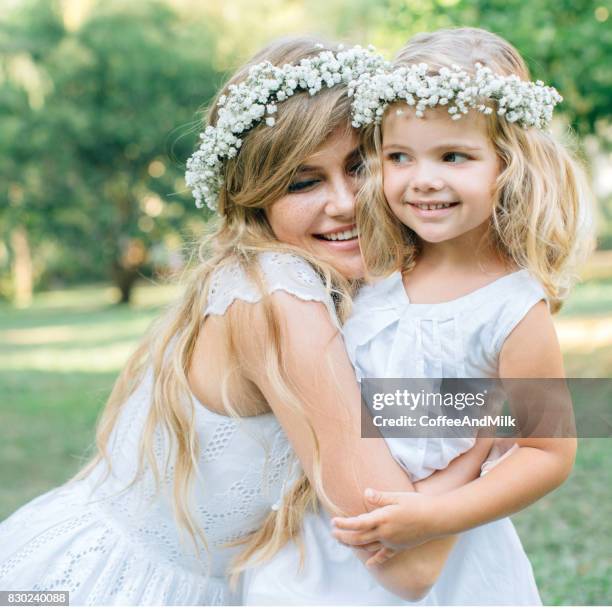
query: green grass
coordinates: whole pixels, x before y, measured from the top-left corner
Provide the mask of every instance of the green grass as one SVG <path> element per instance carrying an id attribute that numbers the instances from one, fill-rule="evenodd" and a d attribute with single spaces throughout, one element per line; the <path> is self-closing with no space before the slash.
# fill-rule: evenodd
<path id="1" fill-rule="evenodd" d="M 175 288 L 142 285 L 137 288 L 133 306 L 113 306 L 115 295 L 111 288 L 91 286 L 70 290 L 49 292 L 37 295 L 31 308 L 22 311 L 0 305 L 0 396 L 2 403 L 0 410 L 0 518 L 5 517 L 21 504 L 53 486 L 60 484 L 76 472 L 92 448 L 96 419 L 102 408 L 123 363 L 161 306 L 176 292 Z"/>
<path id="2" fill-rule="evenodd" d="M 596 281 L 586 282 L 575 287 L 572 292 L 570 297 L 563 307 L 559 315 L 560 319 L 589 316 L 597 318 L 612 316 L 612 278 L 607 278 Z"/>
<path id="3" fill-rule="evenodd" d="M 81 465 L 91 446 L 97 416 L 125 359 L 152 319 L 177 290 L 169 287 L 158 287 L 142 284 L 136 289 L 134 306 L 113 306 L 114 293 L 109 287 L 89 286 L 37 295 L 31 308 L 22 311 L 0 305 L 0 520 L 26 501 L 69 478 Z M 610 534 L 612 453 L 609 439 L 586 439 L 580 441 L 576 466 L 572 475 L 562 487 L 531 507 L 515 516 L 514 521 L 532 563 L 544 603 L 555 605 L 599 605 L 612 603 L 612 538 Z M 579 286 L 559 317 L 560 325 L 580 319 L 597 320 L 612 318 L 612 278 Z M 612 378 L 612 346 L 603 345 L 587 350 L 579 346 L 565 353 L 568 375 L 592 376 L 596 363 L 598 375 Z"/>
<path id="4" fill-rule="evenodd" d="M 610 527 L 612 512 L 612 501 L 610 489 L 610 473 L 612 469 L 612 456 L 610 439 L 580 439 L 576 464 L 573 472 L 564 485 L 532 506 L 512 517 L 528 556 L 532 563 L 543 602 L 549 605 L 608 605 L 612 603 L 612 563 L 610 553 L 612 546 Z"/>

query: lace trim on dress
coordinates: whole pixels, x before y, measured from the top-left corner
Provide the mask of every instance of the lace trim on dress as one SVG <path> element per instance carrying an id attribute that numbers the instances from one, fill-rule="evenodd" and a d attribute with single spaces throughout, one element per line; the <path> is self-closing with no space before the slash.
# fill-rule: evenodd
<path id="1" fill-rule="evenodd" d="M 332 299 L 319 275 L 307 261 L 294 254 L 274 252 L 264 252 L 259 255 L 259 262 L 269 294 L 279 291 L 284 291 L 293 295 L 304 301 L 317 301 L 325 304 L 335 324 L 340 326 Z M 256 284 L 250 280 L 239 262 L 228 262 L 213 272 L 208 295 L 208 303 L 204 314 L 222 315 L 236 299 L 254 304 L 263 298 Z"/>

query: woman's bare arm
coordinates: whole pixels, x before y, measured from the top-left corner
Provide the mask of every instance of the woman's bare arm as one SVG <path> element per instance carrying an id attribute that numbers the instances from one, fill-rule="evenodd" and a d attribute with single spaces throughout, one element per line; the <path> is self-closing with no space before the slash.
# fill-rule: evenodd
<path id="1" fill-rule="evenodd" d="M 294 391 L 301 406 L 301 411 L 290 406 L 286 397 L 279 396 L 271 379 L 266 359 L 266 349 L 257 333 L 265 323 L 265 312 L 261 303 L 251 304 L 236 302 L 231 306 L 233 319 L 245 322 L 245 329 L 240 330 L 241 360 L 245 375 L 261 390 L 285 431 L 309 479 L 314 483 L 316 446 L 304 413 L 317 437 L 323 487 L 331 503 L 346 515 L 358 514 L 367 510 L 363 498 L 364 488 L 373 487 L 404 491 L 415 491 L 408 476 L 392 457 L 383 438 L 362 438 L 360 420 L 360 391 L 341 337 L 323 304 L 303 301 L 283 292 L 275 292 L 271 298 L 281 323 L 281 353 L 285 372 L 294 385 Z M 437 540 L 397 555 L 387 563 L 370 569 L 381 584 L 404 599 L 421 599 L 437 579 L 455 540 L 454 536 Z M 364 562 L 373 554 L 364 550 L 355 551 Z M 322 504 L 332 513 L 335 509 L 322 498 Z"/>

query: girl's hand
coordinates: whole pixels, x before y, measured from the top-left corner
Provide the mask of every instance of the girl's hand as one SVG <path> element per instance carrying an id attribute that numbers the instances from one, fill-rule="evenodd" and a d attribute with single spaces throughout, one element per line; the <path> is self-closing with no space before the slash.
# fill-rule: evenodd
<path id="1" fill-rule="evenodd" d="M 334 528 L 332 533 L 341 543 L 352 546 L 366 547 L 378 543 L 381 548 L 366 562 L 369 566 L 384 562 L 403 549 L 412 548 L 429 540 L 436 535 L 429 524 L 430 504 L 433 498 L 418 493 L 396 492 L 381 492 L 368 489 L 365 494 L 366 506 L 373 509 L 366 514 L 348 518 L 334 517 L 331 522 Z"/>
<path id="2" fill-rule="evenodd" d="M 399 549 L 388 548 L 379 542 L 376 543 L 362 546 L 352 546 L 352 548 L 364 550 L 372 554 L 372 555 L 365 563 L 366 567 L 372 567 L 378 564 L 382 564 L 396 555 L 399 551 Z"/>

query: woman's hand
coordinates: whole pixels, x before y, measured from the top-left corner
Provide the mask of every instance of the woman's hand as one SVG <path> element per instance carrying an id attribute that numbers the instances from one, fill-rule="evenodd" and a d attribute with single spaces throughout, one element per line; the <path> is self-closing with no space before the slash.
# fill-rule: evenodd
<path id="1" fill-rule="evenodd" d="M 367 489 L 364 496 L 366 507 L 371 508 L 370 512 L 352 517 L 336 517 L 331 520 L 335 529 L 331 532 L 341 543 L 371 551 L 376 550 L 375 554 L 365 564 L 369 566 L 383 563 L 401 550 L 415 547 L 437 536 L 428 518 L 435 515 L 431 507 L 433 498 L 414 492 L 381 492 Z"/>

